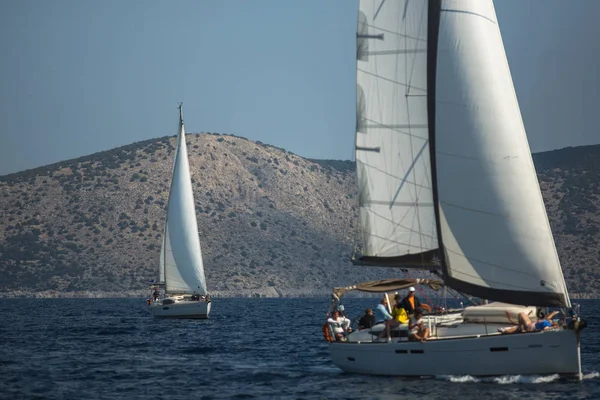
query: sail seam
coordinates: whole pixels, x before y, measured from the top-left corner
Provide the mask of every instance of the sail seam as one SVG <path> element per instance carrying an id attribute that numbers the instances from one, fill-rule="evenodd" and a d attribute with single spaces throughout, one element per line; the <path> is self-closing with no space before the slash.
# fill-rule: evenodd
<path id="1" fill-rule="evenodd" d="M 487 211 L 475 209 L 457 205 L 443 201 L 440 201 L 440 203 L 450 207 L 456 208 L 468 211 L 476 212 L 477 213 L 489 215 L 497 217 L 510 218 L 510 216 L 508 215 L 494 213 Z"/>
<path id="2" fill-rule="evenodd" d="M 439 11 L 450 13 L 465 14 L 479 17 L 488 21 L 494 24 L 495 25 L 497 25 L 497 22 L 484 15 L 477 13 L 469 11 L 464 10 L 446 9 L 442 9 Z"/>

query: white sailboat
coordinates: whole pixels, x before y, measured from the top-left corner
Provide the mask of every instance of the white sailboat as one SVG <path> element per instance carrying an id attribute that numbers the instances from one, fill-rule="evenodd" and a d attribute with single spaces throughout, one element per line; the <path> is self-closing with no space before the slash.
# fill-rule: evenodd
<path id="1" fill-rule="evenodd" d="M 160 259 L 157 274 L 157 286 L 164 286 L 164 293 L 148 300 L 148 306 L 150 313 L 156 317 L 171 318 L 208 318 L 211 306 L 211 301 L 207 290 L 198 231 L 185 136 L 182 107 L 180 103 L 180 110 L 177 144 L 174 160 Z"/>
<path id="2" fill-rule="evenodd" d="M 586 325 L 571 304 L 535 172 L 492 1 L 488 0 L 360 0 L 357 37 L 357 79 L 356 160 L 358 181 L 362 254 L 354 256 L 357 264 L 409 268 L 438 269 L 445 285 L 459 292 L 499 303 L 466 308 L 460 320 L 437 321 L 435 316 L 428 318 L 432 336 L 425 342 L 410 342 L 402 334 L 383 344 L 372 339 L 381 328 L 349 334 L 347 341 L 330 343 L 332 362 L 345 371 L 371 374 L 413 376 L 450 374 L 480 376 L 525 374 L 556 374 L 581 379 L 580 330 Z M 530 314 L 550 306 L 562 309 L 561 327 L 540 332 L 501 334 L 496 328 L 513 324 L 519 311 Z"/>

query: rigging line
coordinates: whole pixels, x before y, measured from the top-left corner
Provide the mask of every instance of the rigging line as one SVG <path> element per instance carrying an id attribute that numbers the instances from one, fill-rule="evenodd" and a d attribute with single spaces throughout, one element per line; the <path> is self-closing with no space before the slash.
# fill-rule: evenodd
<path id="1" fill-rule="evenodd" d="M 416 231 L 410 227 L 403 225 L 375 212 L 371 211 L 372 214 L 382 219 L 395 225 L 396 229 L 402 228 L 411 233 L 415 233 L 427 238 L 429 238 L 433 240 L 437 240 L 437 237 L 426 233 L 421 231 Z M 369 236 L 379 237 L 377 235 L 373 234 L 369 234 Z M 383 239 L 387 241 L 394 242 L 393 240 L 382 238 Z M 410 245 L 411 244 L 403 243 L 402 244 Z"/>
<path id="2" fill-rule="evenodd" d="M 406 93 L 406 110 L 409 123 L 409 132 L 412 133 L 410 126 L 410 104 L 408 97 L 411 93 L 412 81 L 414 74 L 417 57 L 415 56 L 412 60 L 410 74 L 408 70 L 408 65 L 405 65 L 406 74 L 405 79 L 409 84 Z M 419 231 L 422 231 L 421 220 L 421 214 L 419 210 L 419 195 L 418 191 L 415 191 L 415 204 L 416 212 L 414 216 L 416 218 Z M 412 137 L 410 137 L 411 153 L 413 156 L 413 165 L 411 165 L 411 171 L 414 163 L 421 155 L 424 149 L 427 148 L 429 142 L 426 141 L 416 157 L 414 155 L 412 144 Z M 422 9 L 420 21 L 417 31 L 417 35 L 420 35 L 423 24 L 425 6 Z M 419 244 L 423 246 L 423 238 L 418 235 Z M 417 181 L 416 173 L 413 169 L 413 181 Z M 405 38 L 405 48 L 408 48 L 409 44 Z M 416 41 L 415 46 L 415 52 L 418 44 Z M 405 14 L 406 12 L 406 6 L 405 8 Z M 408 2 L 406 4 L 407 7 Z M 406 24 L 404 24 L 405 28 Z"/>
<path id="3" fill-rule="evenodd" d="M 370 122 L 375 125 L 374 126 L 370 126 L 368 127 L 373 128 L 377 127 L 383 129 L 389 129 L 402 134 L 409 136 L 413 136 L 416 138 L 423 140 L 428 140 L 428 138 L 421 136 L 417 135 L 413 135 L 412 133 L 398 129 L 402 126 L 398 125 L 386 125 L 380 122 L 370 119 L 366 117 L 362 117 L 362 119 L 366 121 Z M 414 125 L 413 127 L 423 128 L 427 128 L 427 125 L 424 124 Z"/>
<path id="4" fill-rule="evenodd" d="M 399 85 L 403 86 L 408 87 L 408 84 L 401 82 L 396 81 L 376 74 L 377 73 L 370 72 L 360 68 L 357 68 L 357 71 L 364 73 L 364 74 L 372 76 L 379 79 Z M 414 86 L 411 86 L 412 89 L 419 90 L 424 92 L 428 91 L 426 89 Z"/>
<path id="5" fill-rule="evenodd" d="M 389 201 L 388 201 L 369 200 L 364 202 L 361 206 L 374 204 L 375 205 L 384 205 L 389 206 L 387 205 L 408 206 L 414 206 L 416 203 L 412 201 L 410 202 L 395 202 L 393 203 Z M 432 203 L 419 203 L 420 206 L 425 207 L 432 207 L 435 205 Z"/>
<path id="6" fill-rule="evenodd" d="M 392 203 L 389 205 L 391 210 L 391 206 L 395 201 L 407 180 L 407 176 L 413 171 L 413 181 L 416 181 L 416 175 L 414 172 L 414 168 L 418 160 L 422 154 L 425 149 L 426 149 L 428 144 L 428 139 L 421 148 L 415 158 L 413 153 L 413 160 L 401 181 L 401 182 L 395 194 L 392 199 Z M 413 150 L 412 144 L 412 140 L 410 144 L 411 148 L 411 154 Z M 418 199 L 415 198 L 415 204 L 418 204 Z"/>
<path id="7" fill-rule="evenodd" d="M 369 169 L 372 169 L 388 176 L 396 179 L 400 180 L 401 178 L 381 169 L 371 165 L 364 163 L 362 164 L 366 165 Z M 423 186 L 415 182 L 408 181 L 407 183 L 411 184 L 420 188 L 431 190 L 432 189 L 431 187 Z"/>
<path id="8" fill-rule="evenodd" d="M 502 270 L 509 271 L 525 276 L 533 278 L 537 278 L 537 276 L 523 271 L 518 269 L 509 268 L 481 260 L 471 257 L 467 257 L 464 253 L 455 251 L 448 247 L 444 247 L 444 249 L 454 254 L 462 257 L 466 260 L 472 265 L 471 261 L 477 262 L 483 264 Z M 499 283 L 510 286 L 518 287 L 519 286 L 509 285 L 505 282 L 501 282 L 493 280 L 485 279 L 478 275 L 469 274 L 465 272 L 455 271 L 463 275 L 468 276 L 474 278 L 478 278 L 487 282 Z"/>
<path id="9" fill-rule="evenodd" d="M 414 71 L 417 57 L 413 57 L 413 63 L 411 67 L 410 75 L 408 76 L 406 80 L 408 81 L 409 85 L 408 87 L 410 92 L 410 88 L 412 87 L 412 79 L 414 75 Z M 417 32 L 420 34 L 421 30 L 423 26 L 423 23 L 425 12 L 427 5 L 424 5 L 422 9 L 421 19 L 419 25 Z M 415 51 L 417 50 L 415 44 Z M 408 95 L 411 93 L 406 94 Z M 408 44 L 405 45 L 408 46 Z"/>
<path id="10" fill-rule="evenodd" d="M 388 243 L 392 243 L 398 245 L 406 246 L 411 247 L 418 250 L 417 252 L 413 252 L 413 253 L 408 252 L 402 255 L 415 255 L 428 251 L 436 249 L 436 247 L 430 248 L 424 248 L 415 246 L 410 244 L 395 240 L 390 240 L 389 238 L 380 236 L 378 235 L 371 234 L 368 236 L 379 239 Z"/>
<path id="11" fill-rule="evenodd" d="M 419 41 L 425 42 L 425 40 L 420 38 L 409 35 L 408 35 L 390 30 L 373 25 L 369 24 L 365 25 L 376 30 L 387 33 L 404 38 Z"/>
<path id="12" fill-rule="evenodd" d="M 382 7 L 386 0 L 382 0 L 379 6 L 374 15 L 373 20 L 374 21 L 377 17 Z"/>

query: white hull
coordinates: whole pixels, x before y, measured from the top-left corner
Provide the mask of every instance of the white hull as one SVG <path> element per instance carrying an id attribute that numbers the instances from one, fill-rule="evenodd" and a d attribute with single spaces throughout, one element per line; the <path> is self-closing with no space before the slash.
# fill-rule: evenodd
<path id="1" fill-rule="evenodd" d="M 453 336 L 437 339 L 432 339 L 424 343 L 403 341 L 394 341 L 390 343 L 364 342 L 336 342 L 329 344 L 333 363 L 345 372 L 380 375 L 411 376 L 455 375 L 488 376 L 513 375 L 535 375 L 558 374 L 567 377 L 581 379 L 580 351 L 578 334 L 571 330 L 556 330 L 543 332 L 519 334 L 496 334 L 462 337 Z"/>
<path id="2" fill-rule="evenodd" d="M 179 318 L 202 319 L 208 318 L 211 306 L 211 302 L 199 301 L 180 301 L 170 304 L 164 306 L 160 300 L 159 301 L 153 302 L 148 306 L 150 312 L 153 316 L 161 318 Z"/>

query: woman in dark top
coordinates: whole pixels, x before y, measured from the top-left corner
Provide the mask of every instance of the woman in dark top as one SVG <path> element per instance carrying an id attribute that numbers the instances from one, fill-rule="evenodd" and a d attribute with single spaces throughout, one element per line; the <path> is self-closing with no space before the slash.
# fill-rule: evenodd
<path id="1" fill-rule="evenodd" d="M 362 316 L 358 323 L 358 330 L 367 329 L 371 328 L 374 325 L 375 321 L 375 317 L 373 313 L 372 309 L 368 308 L 365 311 L 365 315 Z"/>

